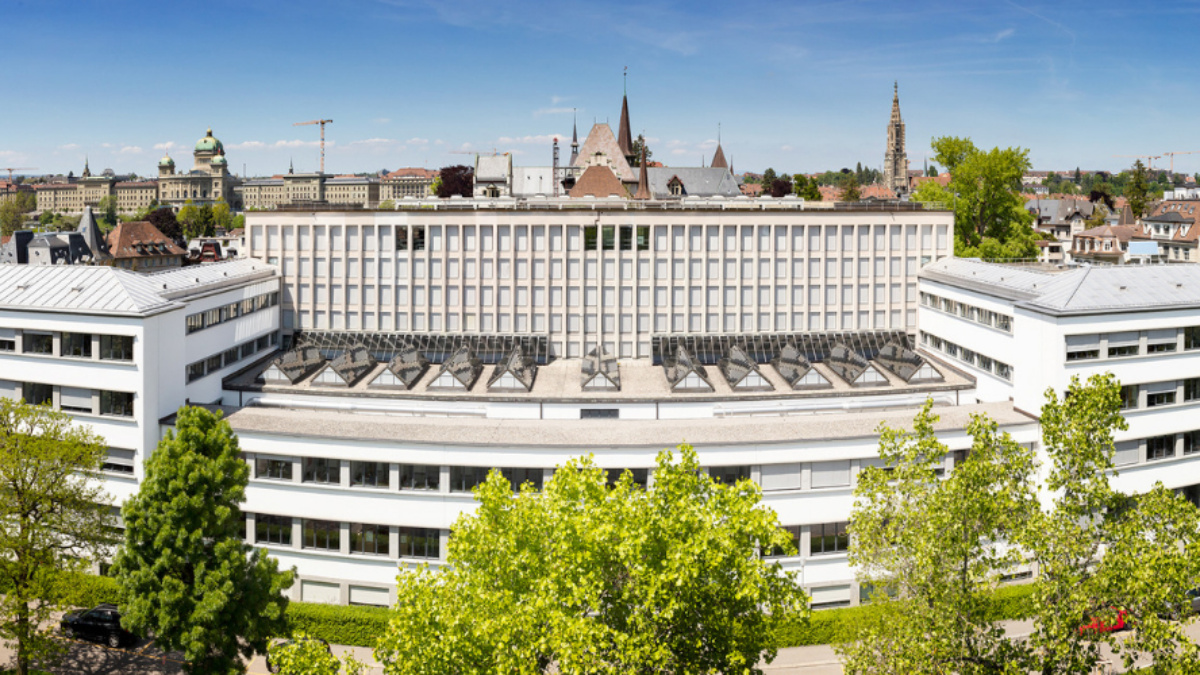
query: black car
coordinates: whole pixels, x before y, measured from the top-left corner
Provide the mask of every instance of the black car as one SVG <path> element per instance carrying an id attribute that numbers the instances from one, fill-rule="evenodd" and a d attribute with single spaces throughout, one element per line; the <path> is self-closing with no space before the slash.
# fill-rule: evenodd
<path id="1" fill-rule="evenodd" d="M 266 659 L 267 670 L 271 673 L 279 673 L 279 665 L 273 664 L 270 655 L 269 649 Z M 331 649 L 327 641 L 317 638 L 308 637 L 304 640 L 316 642 L 323 646 L 325 651 L 332 655 Z M 295 640 L 283 640 L 277 643 L 277 646 L 282 647 L 292 644 Z"/>
<path id="2" fill-rule="evenodd" d="M 110 604 L 101 604 L 89 610 L 82 609 L 66 614 L 60 622 L 60 628 L 65 636 L 101 641 L 114 649 L 135 642 L 137 637 L 120 626 L 120 613 L 116 605 Z"/>

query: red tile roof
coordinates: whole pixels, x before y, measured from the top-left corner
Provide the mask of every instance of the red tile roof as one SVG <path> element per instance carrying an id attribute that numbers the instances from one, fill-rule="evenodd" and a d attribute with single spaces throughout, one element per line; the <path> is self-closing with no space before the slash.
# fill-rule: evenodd
<path id="1" fill-rule="evenodd" d="M 184 250 L 163 234 L 151 223 L 146 221 L 122 222 L 108 234 L 107 239 L 111 254 L 117 259 L 126 258 L 180 256 L 187 254 Z"/>
<path id="2" fill-rule="evenodd" d="M 401 168 L 386 174 L 383 179 L 389 179 L 405 177 L 411 177 L 428 178 L 432 179 L 438 177 L 439 171 L 421 168 L 411 167 L 407 168 Z"/>
<path id="3" fill-rule="evenodd" d="M 617 196 L 628 198 L 630 194 L 619 178 L 606 166 L 594 165 L 587 168 L 569 193 L 570 197 L 577 198 L 588 196 L 600 197 Z"/>

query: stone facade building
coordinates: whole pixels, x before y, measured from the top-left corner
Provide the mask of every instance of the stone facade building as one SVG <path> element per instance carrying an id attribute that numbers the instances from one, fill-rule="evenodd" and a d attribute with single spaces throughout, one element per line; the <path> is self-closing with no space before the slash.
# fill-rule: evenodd
<path id="1" fill-rule="evenodd" d="M 240 182 L 236 177 L 230 174 L 223 144 L 213 136 L 210 127 L 204 137 L 197 142 L 194 149 L 194 165 L 191 171 L 176 173 L 174 160 L 167 154 L 158 163 L 159 193 L 158 199 L 162 203 L 180 207 L 190 201 L 195 204 L 213 203 L 223 200 L 234 209 L 243 208 L 234 189 Z"/>

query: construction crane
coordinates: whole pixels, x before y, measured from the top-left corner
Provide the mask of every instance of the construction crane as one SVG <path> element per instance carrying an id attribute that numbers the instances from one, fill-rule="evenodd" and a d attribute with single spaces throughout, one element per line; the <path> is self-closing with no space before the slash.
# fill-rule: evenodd
<path id="1" fill-rule="evenodd" d="M 0 168 L 0 170 L 6 170 L 9 175 L 9 183 L 13 183 L 13 172 L 18 170 L 23 171 L 37 170 L 37 167 L 3 167 L 5 168 Z"/>
<path id="2" fill-rule="evenodd" d="M 1173 163 L 1175 155 L 1200 154 L 1200 151 L 1188 151 L 1184 152 L 1164 152 L 1162 156 L 1170 156 L 1171 160 L 1170 168 L 1170 172 L 1171 176 L 1175 176 L 1174 175 Z"/>
<path id="3" fill-rule="evenodd" d="M 1139 158 L 1148 160 L 1147 165 L 1147 169 L 1153 169 L 1153 160 L 1160 159 L 1163 155 L 1115 155 L 1113 157 Z"/>
<path id="4" fill-rule="evenodd" d="M 332 119 L 320 119 L 293 124 L 294 126 L 313 125 L 320 125 L 320 145 L 321 155 L 320 172 L 324 175 L 325 145 L 325 124 L 334 122 Z"/>

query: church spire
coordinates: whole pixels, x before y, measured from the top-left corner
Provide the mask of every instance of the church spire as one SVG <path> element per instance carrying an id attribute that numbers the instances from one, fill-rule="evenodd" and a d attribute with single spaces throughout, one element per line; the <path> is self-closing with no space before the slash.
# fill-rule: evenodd
<path id="1" fill-rule="evenodd" d="M 909 191 L 908 164 L 906 149 L 905 126 L 901 116 L 898 97 L 898 82 L 894 82 L 894 95 L 891 116 L 887 129 L 887 144 L 885 150 L 883 183 L 885 187 L 895 191 L 898 195 Z"/>
<path id="2" fill-rule="evenodd" d="M 710 165 L 713 168 L 730 168 L 725 156 L 721 143 L 720 122 L 718 128 L 718 145 Z"/>
<path id="3" fill-rule="evenodd" d="M 633 164 L 636 158 L 633 149 L 633 140 L 631 136 L 631 130 L 629 116 L 627 93 L 623 93 L 623 99 L 622 108 L 617 138 L 619 148 L 630 164 Z M 627 80 L 627 66 L 625 76 Z"/>
<path id="4" fill-rule="evenodd" d="M 579 147 L 577 132 L 577 110 L 573 108 L 573 130 L 571 148 L 571 155 L 569 165 L 574 166 L 578 157 Z"/>
<path id="5" fill-rule="evenodd" d="M 648 171 L 645 145 L 641 148 L 640 163 L 640 168 L 638 188 L 633 198 L 636 200 L 648 200 L 652 199 L 652 194 L 650 191 L 648 181 Z"/>

